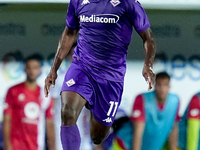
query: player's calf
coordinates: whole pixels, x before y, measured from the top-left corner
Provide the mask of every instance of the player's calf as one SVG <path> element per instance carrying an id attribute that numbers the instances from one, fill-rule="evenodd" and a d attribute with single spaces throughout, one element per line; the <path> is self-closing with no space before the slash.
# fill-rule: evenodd
<path id="1" fill-rule="evenodd" d="M 93 116 L 92 114 L 91 116 L 90 126 L 90 130 L 91 140 L 92 140 L 94 144 L 98 145 L 102 143 L 107 137 L 110 132 L 109 131 L 110 127 L 106 126 L 103 125 L 98 122 L 97 122 Z"/>

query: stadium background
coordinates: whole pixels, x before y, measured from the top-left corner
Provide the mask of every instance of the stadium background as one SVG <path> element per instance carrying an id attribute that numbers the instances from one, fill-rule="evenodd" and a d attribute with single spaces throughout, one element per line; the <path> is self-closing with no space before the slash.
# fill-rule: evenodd
<path id="1" fill-rule="evenodd" d="M 200 1 L 196 0 L 192 0 L 188 1 L 184 0 L 170 0 L 166 2 L 157 0 L 141 0 L 140 2 L 144 7 L 150 20 L 152 29 L 157 43 L 157 52 L 160 56 L 155 63 L 154 68 L 155 72 L 166 71 L 171 75 L 171 92 L 176 93 L 179 95 L 181 102 L 180 114 L 182 114 L 190 99 L 196 92 L 200 91 L 200 8 Z M 9 52 L 20 51 L 23 55 L 25 57 L 33 53 L 37 52 L 45 58 L 42 68 L 42 73 L 37 82 L 42 85 L 51 65 L 52 54 L 56 51 L 59 38 L 65 25 L 65 18 L 67 11 L 68 1 L 59 0 L 55 1 L 47 0 L 0 0 L 0 59 Z M 125 109 L 128 114 L 130 114 L 133 101 L 136 95 L 147 90 L 147 86 L 141 74 L 143 65 L 144 54 L 141 39 L 134 31 L 128 53 L 127 73 L 126 73 L 123 98 L 123 102 L 121 107 Z M 16 62 L 2 63 L 1 61 L 0 66 L 0 120 L 2 120 L 3 101 L 7 90 L 9 87 L 24 80 L 25 76 L 23 70 L 23 66 L 22 62 Z M 59 72 L 65 72 L 68 64 L 64 61 L 59 71 Z"/>

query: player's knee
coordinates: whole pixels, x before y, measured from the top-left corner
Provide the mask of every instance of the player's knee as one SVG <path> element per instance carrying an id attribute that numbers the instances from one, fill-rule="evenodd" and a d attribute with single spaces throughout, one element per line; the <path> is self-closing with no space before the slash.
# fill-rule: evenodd
<path id="1" fill-rule="evenodd" d="M 70 105 L 64 104 L 66 105 L 62 105 L 61 112 L 62 125 L 72 125 L 76 123 L 76 110 L 69 106 Z"/>
<path id="2" fill-rule="evenodd" d="M 98 135 L 92 135 L 94 136 L 91 135 L 92 142 L 97 145 L 101 144 L 104 140 L 105 138 L 106 137 L 102 134 Z"/>

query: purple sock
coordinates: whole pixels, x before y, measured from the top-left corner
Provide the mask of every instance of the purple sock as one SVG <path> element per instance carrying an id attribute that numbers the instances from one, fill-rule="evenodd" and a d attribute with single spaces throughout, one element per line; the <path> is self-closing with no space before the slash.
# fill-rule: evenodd
<path id="1" fill-rule="evenodd" d="M 72 125 L 74 126 L 61 126 L 61 134 L 60 132 L 61 138 L 61 142 L 62 144 L 63 150 L 79 150 L 81 141 L 80 136 L 80 135 L 77 125 Z"/>

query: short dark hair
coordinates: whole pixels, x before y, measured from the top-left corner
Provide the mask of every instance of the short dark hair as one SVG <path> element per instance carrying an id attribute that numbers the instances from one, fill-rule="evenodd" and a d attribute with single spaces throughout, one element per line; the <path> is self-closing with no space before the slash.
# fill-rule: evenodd
<path id="1" fill-rule="evenodd" d="M 1 61 L 5 62 L 14 61 L 23 61 L 23 56 L 20 50 L 17 50 L 13 52 L 9 52 L 5 54 L 1 60 Z"/>
<path id="2" fill-rule="evenodd" d="M 156 80 L 159 79 L 169 79 L 170 81 L 170 75 L 166 72 L 160 72 L 156 74 Z"/>
<path id="3" fill-rule="evenodd" d="M 25 57 L 25 65 L 28 61 L 33 60 L 35 60 L 39 62 L 41 66 L 42 64 L 42 62 L 44 59 L 40 54 L 36 53 L 34 54 L 29 55 L 26 59 Z"/>

